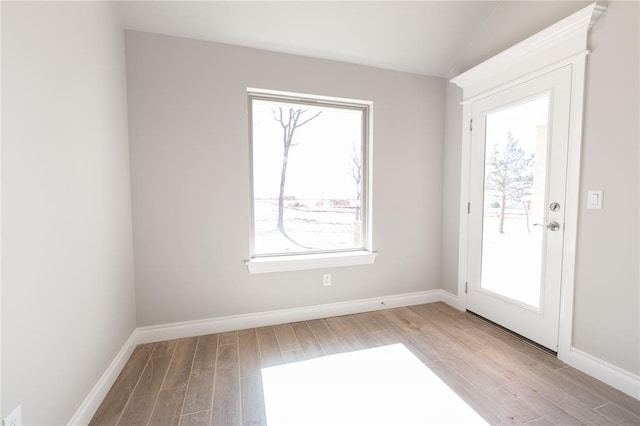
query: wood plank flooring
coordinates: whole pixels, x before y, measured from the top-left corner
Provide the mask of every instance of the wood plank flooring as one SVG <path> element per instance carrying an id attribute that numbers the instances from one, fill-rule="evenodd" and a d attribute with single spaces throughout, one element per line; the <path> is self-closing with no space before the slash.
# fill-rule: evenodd
<path id="1" fill-rule="evenodd" d="M 442 303 L 429 304 L 288 324 L 141 345 L 137 347 L 92 420 L 90 425 L 267 425 L 260 368 L 384 345 L 402 343 L 474 409 L 491 424 L 581 424 L 596 425 L 605 424 L 640 425 L 640 401 L 625 394 L 564 364 L 552 355 L 471 314 L 460 312 Z"/>

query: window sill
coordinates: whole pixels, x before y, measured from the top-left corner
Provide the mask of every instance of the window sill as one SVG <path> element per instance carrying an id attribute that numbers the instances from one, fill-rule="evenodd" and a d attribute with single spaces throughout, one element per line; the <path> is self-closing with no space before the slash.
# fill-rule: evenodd
<path id="1" fill-rule="evenodd" d="M 254 258 L 245 262 L 250 274 L 317 269 L 373 264 L 377 253 L 362 250 L 362 251 L 343 252 L 316 254 L 305 254 L 285 256 L 278 256 Z"/>

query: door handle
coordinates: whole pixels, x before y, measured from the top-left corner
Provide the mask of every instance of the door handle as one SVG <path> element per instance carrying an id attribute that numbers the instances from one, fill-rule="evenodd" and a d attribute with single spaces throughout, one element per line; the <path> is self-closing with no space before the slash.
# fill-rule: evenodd
<path id="1" fill-rule="evenodd" d="M 546 225 L 546 228 L 550 230 L 551 231 L 558 231 L 560 228 L 560 226 L 558 222 L 553 221 Z M 534 223 L 534 226 L 539 226 L 544 227 L 545 225 L 538 223 Z"/>
<path id="2" fill-rule="evenodd" d="M 556 231 L 560 229 L 560 226 L 558 222 L 552 221 L 554 222 L 550 222 L 546 227 L 551 231 Z"/>

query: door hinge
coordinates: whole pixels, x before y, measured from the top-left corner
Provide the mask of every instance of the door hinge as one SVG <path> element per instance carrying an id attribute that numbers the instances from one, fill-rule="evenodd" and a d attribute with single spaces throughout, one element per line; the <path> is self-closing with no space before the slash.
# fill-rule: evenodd
<path id="1" fill-rule="evenodd" d="M 470 120 L 470 124 L 469 128 L 471 132 L 473 129 L 473 119 Z"/>
<path id="2" fill-rule="evenodd" d="M 470 214 L 470 202 L 468 202 L 467 205 L 467 213 Z"/>
<path id="3" fill-rule="evenodd" d="M 465 294 L 468 293 L 468 282 L 465 282 Z"/>

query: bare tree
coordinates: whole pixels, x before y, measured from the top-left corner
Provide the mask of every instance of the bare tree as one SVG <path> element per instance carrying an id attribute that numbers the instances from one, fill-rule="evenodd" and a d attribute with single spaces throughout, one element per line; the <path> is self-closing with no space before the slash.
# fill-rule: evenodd
<path id="1" fill-rule="evenodd" d="M 507 201 L 513 201 L 522 202 L 525 207 L 525 212 L 527 216 L 527 227 L 529 222 L 528 213 L 528 204 L 523 203 L 526 196 L 530 196 L 533 183 L 533 175 L 532 168 L 534 160 L 534 154 L 527 156 L 525 152 L 520 146 L 518 140 L 509 132 L 507 138 L 507 142 L 501 153 L 496 144 L 489 158 L 487 176 L 487 188 L 495 191 L 499 193 L 501 198 L 500 207 L 500 215 L 499 232 L 504 233 L 505 210 Z"/>
<path id="2" fill-rule="evenodd" d="M 320 111 L 306 119 L 303 116 L 309 111 L 301 109 L 288 108 L 288 111 L 279 106 L 278 111 L 273 110 L 274 119 L 280 124 L 282 128 L 283 156 L 279 191 L 277 228 L 284 236 L 288 237 L 284 228 L 284 199 L 287 169 L 289 158 L 290 147 L 294 146 L 293 141 L 295 130 L 319 116 L 322 112 Z"/>
<path id="3" fill-rule="evenodd" d="M 360 220 L 361 208 L 361 191 L 362 165 L 360 153 L 356 147 L 355 142 L 352 142 L 352 149 L 350 169 L 350 174 L 355 183 L 356 191 L 356 197 L 357 203 L 355 215 L 355 220 Z"/>

